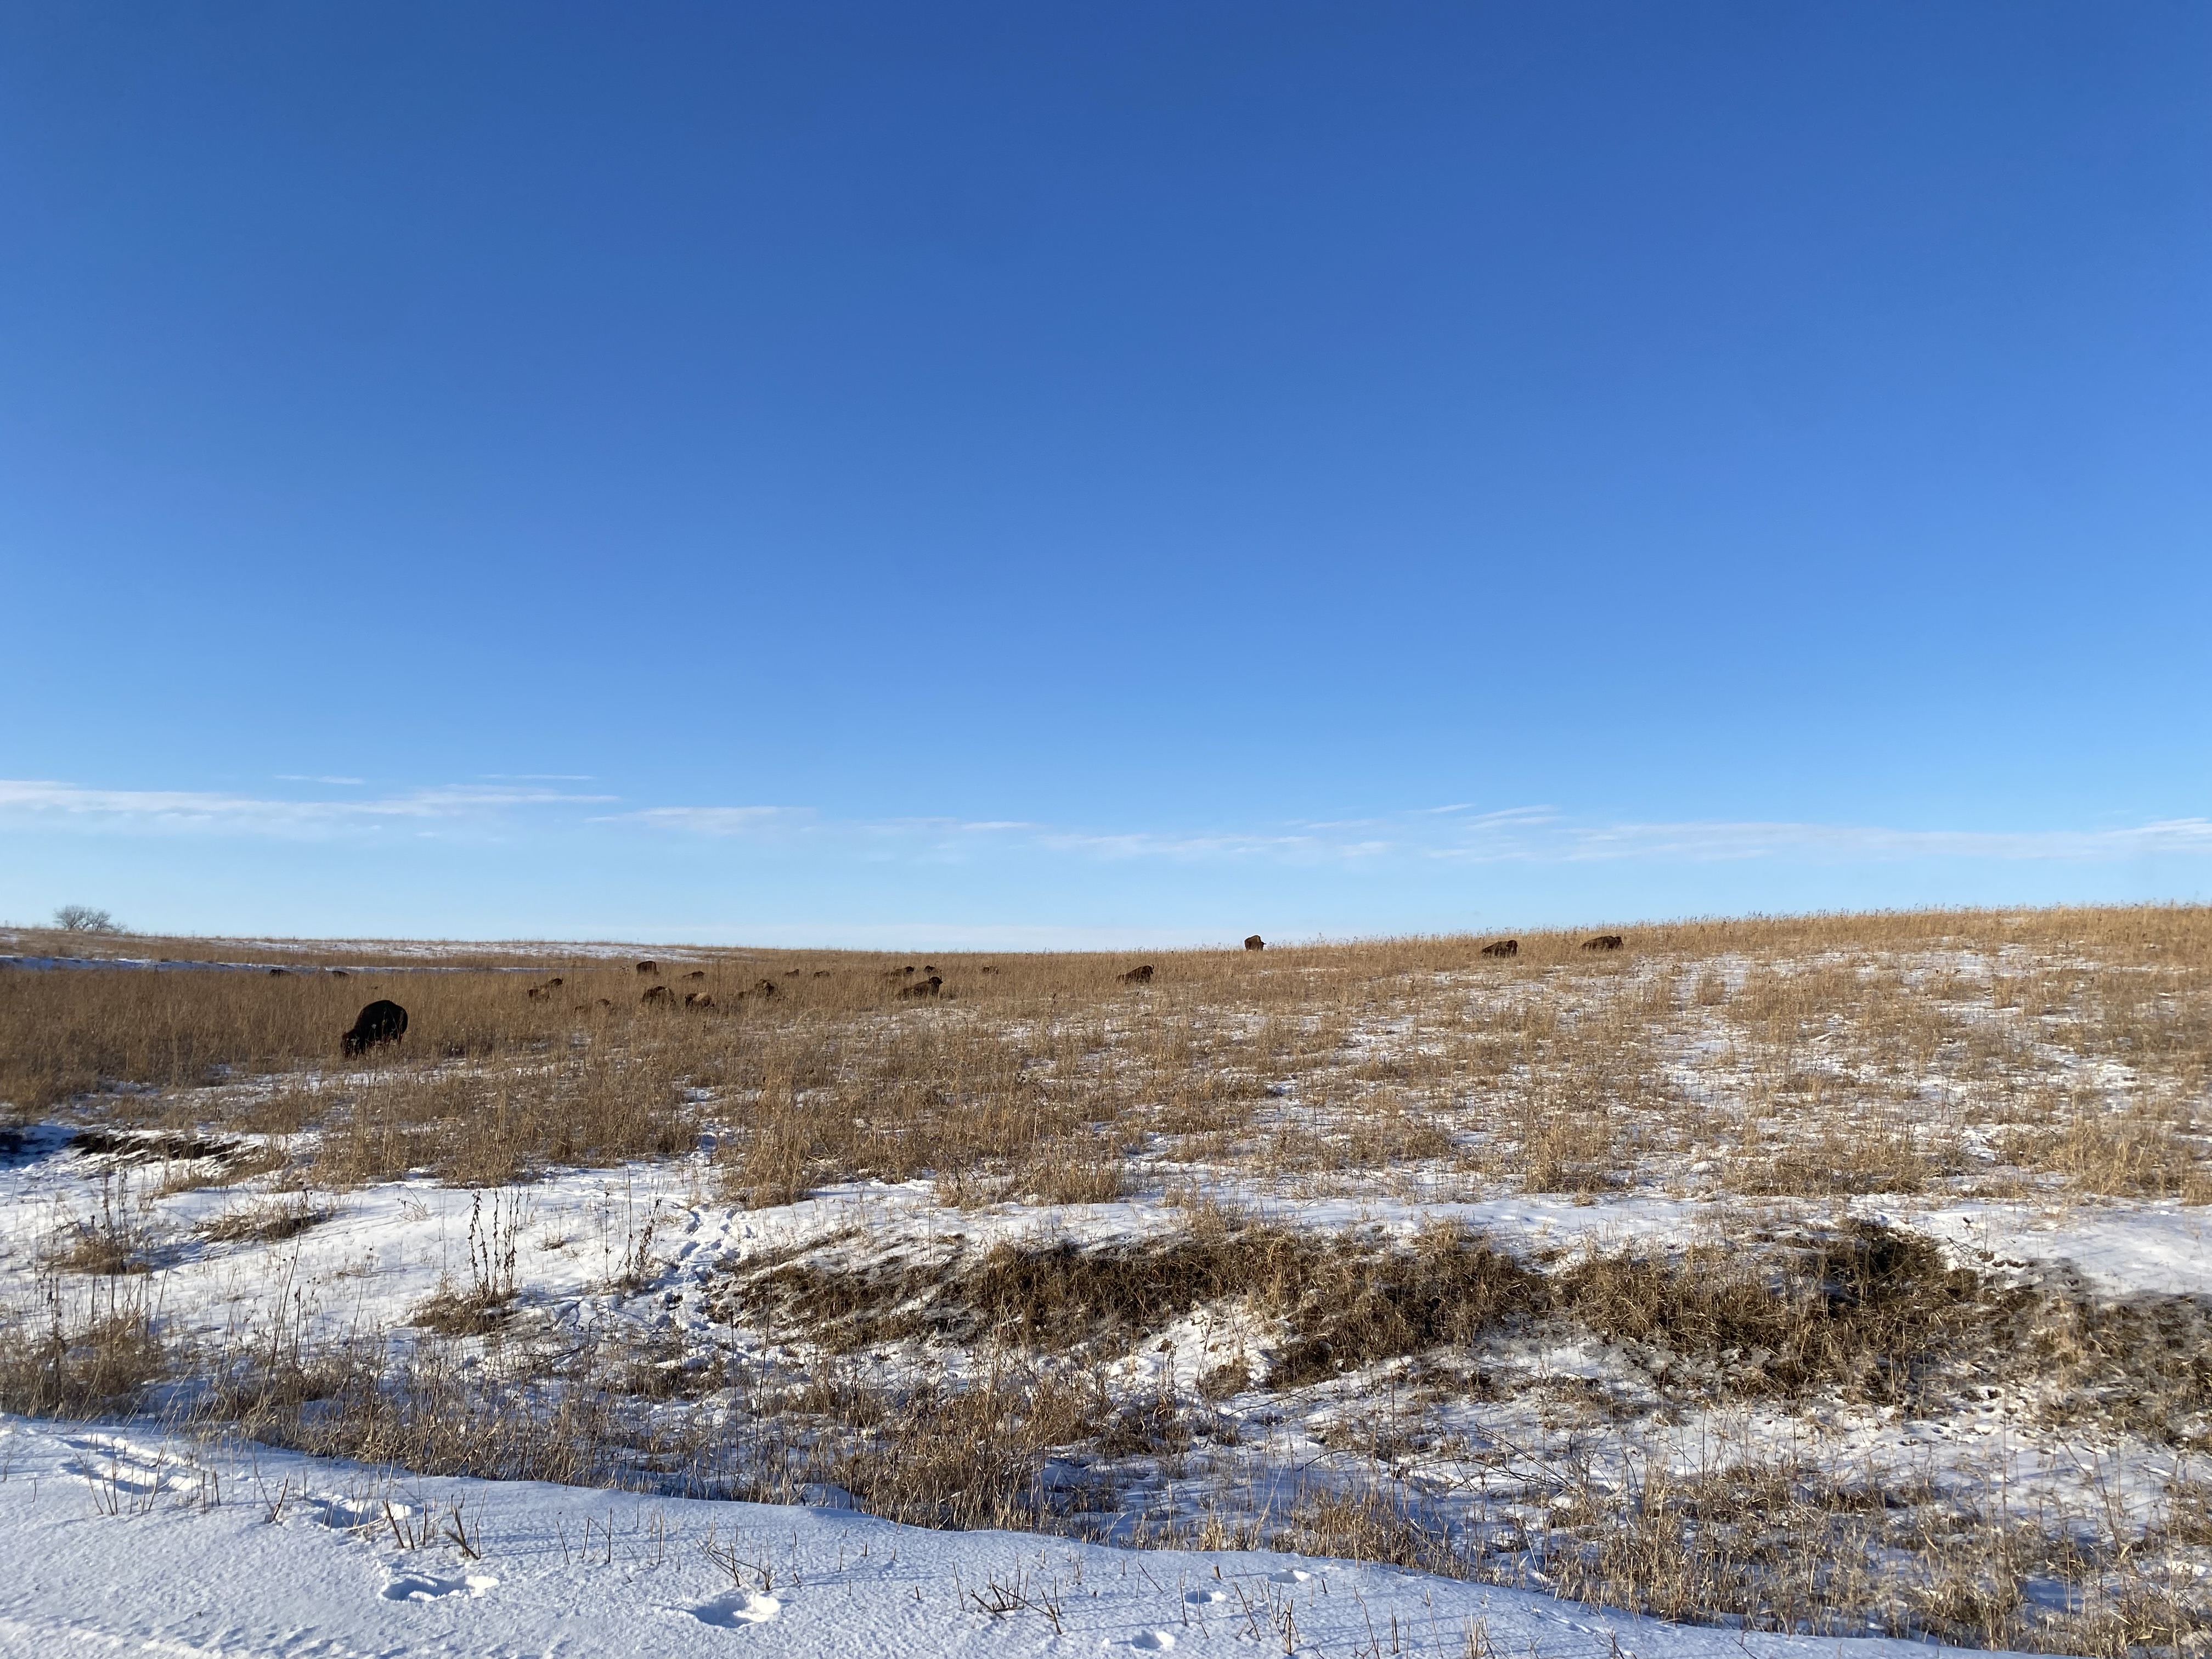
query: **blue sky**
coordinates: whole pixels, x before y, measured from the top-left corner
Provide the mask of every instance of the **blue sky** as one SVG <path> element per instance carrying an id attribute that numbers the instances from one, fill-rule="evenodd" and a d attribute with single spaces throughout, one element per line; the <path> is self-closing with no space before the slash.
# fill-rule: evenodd
<path id="1" fill-rule="evenodd" d="M 2212 12 L 2198 5 L 409 5 L 11 6 L 0 18 L 0 917 L 89 902 L 154 929 L 1013 946 L 1493 928 L 1757 909 L 2212 897 Z"/>

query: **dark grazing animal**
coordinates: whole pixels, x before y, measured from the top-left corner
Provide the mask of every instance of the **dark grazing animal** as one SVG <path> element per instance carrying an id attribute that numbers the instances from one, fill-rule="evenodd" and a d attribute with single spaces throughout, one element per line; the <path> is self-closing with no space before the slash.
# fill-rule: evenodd
<path id="1" fill-rule="evenodd" d="M 764 998 L 772 998 L 777 994 L 778 988 L 775 981 L 771 979 L 763 978 L 757 981 L 753 988 L 754 994 Z"/>
<path id="2" fill-rule="evenodd" d="M 816 979 L 832 977 L 831 970 L 821 969 L 815 970 L 812 976 Z"/>
<path id="3" fill-rule="evenodd" d="M 1582 948 L 1587 951 L 1616 951 L 1624 947 L 1623 936 L 1613 934 L 1595 936 L 1583 943 Z"/>
<path id="4" fill-rule="evenodd" d="M 714 999 L 709 992 L 690 992 L 685 994 L 684 1000 L 684 1006 L 696 1009 L 710 1010 L 715 1006 Z"/>
<path id="5" fill-rule="evenodd" d="M 1481 948 L 1480 954 L 1486 957 L 1511 957 L 1518 955 L 1518 939 L 1508 939 L 1494 942 Z"/>
<path id="6" fill-rule="evenodd" d="M 548 994 L 548 988 L 532 986 L 526 988 L 526 994 L 531 1000 L 541 1000 Z"/>
<path id="7" fill-rule="evenodd" d="M 635 970 L 639 975 L 648 975 L 659 972 L 657 962 L 649 959 L 636 963 Z"/>
<path id="8" fill-rule="evenodd" d="M 346 1057 L 359 1056 L 373 1048 L 399 1041 L 407 1030 L 409 1021 L 406 1011 L 394 1001 L 380 1000 L 370 1002 L 360 1011 L 354 1026 L 342 1037 L 342 1051 Z"/>
<path id="9" fill-rule="evenodd" d="M 1119 975 L 1118 978 L 1122 983 L 1135 984 L 1148 984 L 1155 973 L 1152 964 L 1143 964 Z"/>
<path id="10" fill-rule="evenodd" d="M 334 968 L 327 970 L 330 975 L 336 977 L 349 977 L 348 971 L 342 969 Z"/>
<path id="11" fill-rule="evenodd" d="M 696 969 L 684 974 L 684 978 L 694 981 L 702 980 L 707 976 L 704 970 Z"/>
<path id="12" fill-rule="evenodd" d="M 640 999 L 641 1005 L 652 1006 L 673 1004 L 674 994 L 665 985 L 654 985 L 642 994 Z"/>
<path id="13" fill-rule="evenodd" d="M 556 975 L 550 978 L 546 982 L 548 988 L 562 987 L 564 982 L 562 977 Z"/>
<path id="14" fill-rule="evenodd" d="M 902 988 L 898 994 L 902 998 L 929 998 L 937 996 L 940 992 L 943 981 L 939 976 L 932 976 Z"/>
<path id="15" fill-rule="evenodd" d="M 995 965 L 984 965 L 978 969 L 981 974 L 994 975 L 1000 971 Z"/>
<path id="16" fill-rule="evenodd" d="M 1257 934 L 1246 937 L 1243 942 L 1243 948 L 1249 952 L 1265 949 L 1265 942 L 1262 937 Z"/>
<path id="17" fill-rule="evenodd" d="M 269 976 L 287 976 L 287 970 L 281 967 L 272 967 L 268 969 Z"/>

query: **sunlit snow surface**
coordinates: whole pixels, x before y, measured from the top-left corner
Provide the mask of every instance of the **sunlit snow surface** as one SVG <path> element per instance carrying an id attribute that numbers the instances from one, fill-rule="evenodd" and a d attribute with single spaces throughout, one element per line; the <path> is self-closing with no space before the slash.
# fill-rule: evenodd
<path id="1" fill-rule="evenodd" d="M 416 1479 L 251 1447 L 202 1448 L 159 1437 L 0 1419 L 0 1547 L 13 1569 L 0 1589 L 0 1654 L 113 1653 L 213 1656 L 660 1655 L 896 1656 L 1133 1653 L 1467 1655 L 1475 1636 L 1499 1656 L 1613 1656 L 1926 1655 L 1924 1644 L 1794 1638 L 1677 1626 L 1588 1610 L 1534 1595 L 1380 1567 L 1262 1553 L 1133 1552 L 1022 1534 L 918 1531 L 843 1511 L 644 1498 L 532 1484 Z M 471 1556 L 449 1536 L 455 1506 Z"/>

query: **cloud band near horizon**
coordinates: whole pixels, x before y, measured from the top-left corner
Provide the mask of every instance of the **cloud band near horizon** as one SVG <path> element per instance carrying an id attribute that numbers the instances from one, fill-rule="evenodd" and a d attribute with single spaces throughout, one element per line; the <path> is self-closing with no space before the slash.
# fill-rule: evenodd
<path id="1" fill-rule="evenodd" d="M 493 784 L 444 785 L 349 799 L 273 798 L 213 791 L 88 787 L 57 781 L 0 780 L 0 829 L 315 837 L 373 832 L 383 825 L 500 826 L 562 811 L 599 830 L 761 842 L 799 842 L 941 858 L 984 846 L 1112 860 L 1358 862 L 1403 858 L 1463 863 L 1580 863 L 1638 860 L 1705 861 L 1792 857 L 1823 860 L 1950 858 L 2106 862 L 2154 856 L 2212 857 L 2212 818 L 2188 817 L 2100 829 L 1918 829 L 1778 821 L 1593 822 L 1540 805 L 1479 812 L 1465 803 L 1369 817 L 1200 832 L 1092 830 L 1027 821 L 916 817 L 836 820 L 810 808 L 775 805 L 672 805 L 574 812 L 622 805 L 620 796 Z"/>

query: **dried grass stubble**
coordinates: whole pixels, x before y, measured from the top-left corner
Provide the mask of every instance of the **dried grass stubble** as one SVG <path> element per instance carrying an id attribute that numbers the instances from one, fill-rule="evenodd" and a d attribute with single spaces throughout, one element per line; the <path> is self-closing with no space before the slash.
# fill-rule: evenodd
<path id="1" fill-rule="evenodd" d="M 1159 1242 L 1086 1249 L 1072 1241 L 897 1255 L 850 1268 L 802 1260 L 736 1271 L 717 1296 L 723 1318 L 805 1331 L 834 1352 L 910 1340 L 1086 1356 L 1127 1350 L 1200 1308 L 1237 1301 L 1282 1329 L 1266 1384 L 1290 1389 L 1388 1360 L 1549 1329 L 1583 1332 L 1619 1346 L 1665 1391 L 1691 1395 L 1795 1395 L 1829 1386 L 1878 1403 L 1915 1401 L 1941 1378 L 2016 1376 L 2055 1364 L 2081 1381 L 2082 1409 L 2132 1401 L 2135 1418 L 2172 1425 L 2204 1365 L 2206 1322 L 2176 1306 L 2100 1308 L 2083 1295 L 1994 1285 L 1945 1261 L 1927 1242 L 1869 1224 L 1830 1236 L 1653 1257 L 1589 1255 L 1565 1263 L 1529 1264 L 1455 1227 L 1431 1227 L 1407 1247 L 1358 1237 L 1326 1239 L 1270 1224 L 1201 1224 Z"/>

